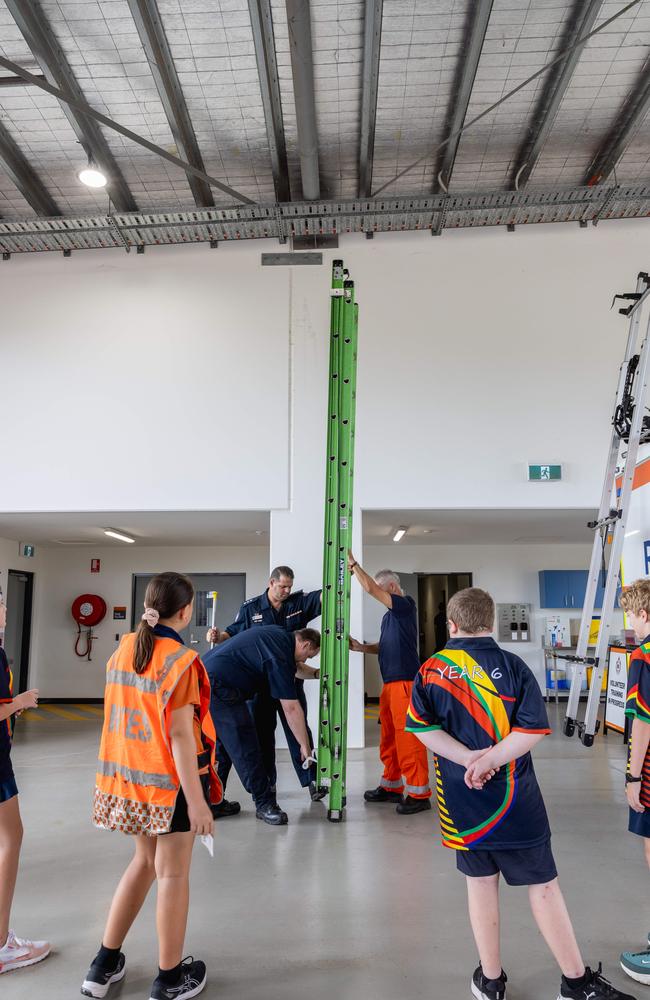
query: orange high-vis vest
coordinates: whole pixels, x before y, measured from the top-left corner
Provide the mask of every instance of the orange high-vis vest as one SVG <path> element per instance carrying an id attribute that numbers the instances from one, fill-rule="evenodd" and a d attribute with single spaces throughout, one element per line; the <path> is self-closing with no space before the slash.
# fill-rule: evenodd
<path id="1" fill-rule="evenodd" d="M 101 828 L 136 834 L 158 835 L 169 831 L 180 785 L 169 736 L 171 713 L 166 708 L 174 690 L 186 671 L 194 664 L 199 670 L 200 706 L 198 710 L 205 752 L 196 757 L 199 772 L 209 773 L 211 802 L 219 803 L 224 795 L 215 767 L 215 749 L 216 735 L 209 711 L 210 699 L 210 682 L 206 671 L 196 652 L 169 638 L 155 637 L 153 655 L 144 672 L 138 675 L 134 670 L 135 636 L 133 632 L 125 636 L 107 666 L 104 718 L 97 771 L 93 818 L 94 824 Z"/>

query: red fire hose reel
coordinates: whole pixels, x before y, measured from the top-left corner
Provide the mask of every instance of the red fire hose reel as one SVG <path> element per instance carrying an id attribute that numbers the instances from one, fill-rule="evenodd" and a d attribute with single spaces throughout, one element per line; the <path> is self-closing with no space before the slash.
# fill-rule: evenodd
<path id="1" fill-rule="evenodd" d="M 78 627 L 78 633 L 74 648 L 77 656 L 91 660 L 91 656 L 93 637 L 92 628 L 100 623 L 106 615 L 107 606 L 102 597 L 92 594 L 82 594 L 74 600 L 71 610 L 72 615 Z M 82 636 L 82 627 L 85 627 L 86 646 L 84 650 L 79 649 Z"/>

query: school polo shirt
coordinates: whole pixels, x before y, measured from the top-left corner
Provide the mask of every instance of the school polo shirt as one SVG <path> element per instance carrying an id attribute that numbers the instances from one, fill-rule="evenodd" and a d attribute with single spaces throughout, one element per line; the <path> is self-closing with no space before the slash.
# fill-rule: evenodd
<path id="1" fill-rule="evenodd" d="M 628 671 L 628 684 L 625 715 L 632 719 L 638 719 L 650 726 L 650 636 L 648 636 L 640 646 L 631 654 Z M 641 804 L 650 811 L 650 746 L 643 762 L 640 796 Z"/>
<path id="2" fill-rule="evenodd" d="M 249 699 L 259 692 L 268 689 L 275 699 L 297 699 L 295 677 L 296 668 L 295 655 L 295 637 L 284 628 L 277 625 L 270 625 L 264 628 L 253 628 L 244 630 L 206 653 L 204 657 L 204 663 L 212 684 L 240 692 L 244 699 Z"/>
<path id="3" fill-rule="evenodd" d="M 527 665 L 517 656 L 500 648 L 491 637 L 449 639 L 447 646 L 424 663 L 414 682 L 411 703 L 408 710 L 406 730 L 413 733 L 441 729 L 472 750 L 488 748 L 504 739 L 510 732 L 549 733 L 547 713 L 538 683 Z M 443 845 L 458 850 L 513 850 L 537 846 L 551 836 L 547 815 L 529 752 L 522 757 L 504 766 L 479 790 L 470 789 L 464 783 L 464 767 L 435 755 L 439 809 Z"/>
<path id="4" fill-rule="evenodd" d="M 315 618 L 321 614 L 321 590 L 306 593 L 298 591 L 289 595 L 278 610 L 269 602 L 268 591 L 244 602 L 241 606 L 234 622 L 225 629 L 233 637 L 242 631 L 256 626 L 279 625 L 289 632 L 304 628 Z"/>
<path id="5" fill-rule="evenodd" d="M 420 667 L 418 647 L 417 613 L 416 604 L 412 597 L 392 594 L 392 606 L 386 612 L 382 618 L 378 653 L 379 665 L 384 684 L 396 681 L 412 681 Z"/>
<path id="6" fill-rule="evenodd" d="M 10 757 L 11 743 L 11 717 L 0 721 L 0 784 L 9 780 L 14 776 Z M 13 700 L 12 693 L 12 678 L 10 669 L 4 649 L 0 646 L 0 704 L 8 704 Z"/>

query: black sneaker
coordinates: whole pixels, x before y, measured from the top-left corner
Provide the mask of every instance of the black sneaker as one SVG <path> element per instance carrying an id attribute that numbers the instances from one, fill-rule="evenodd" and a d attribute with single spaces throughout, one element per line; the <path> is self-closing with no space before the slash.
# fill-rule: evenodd
<path id="1" fill-rule="evenodd" d="M 396 807 L 396 812 L 405 815 L 410 815 L 431 809 L 431 803 L 429 798 L 415 798 L 407 795 Z"/>
<path id="2" fill-rule="evenodd" d="M 256 809 L 256 817 L 271 825 L 278 826 L 288 824 L 288 817 L 286 813 L 282 811 L 277 803 L 273 802 Z"/>
<path id="3" fill-rule="evenodd" d="M 111 971 L 93 961 L 80 990 L 83 996 L 102 999 L 106 996 L 112 984 L 122 980 L 125 974 L 125 955 L 120 952 L 116 966 Z"/>
<path id="4" fill-rule="evenodd" d="M 599 963 L 598 970 L 591 970 L 588 966 L 585 971 L 585 982 L 577 988 L 571 988 L 563 975 L 558 1000 L 636 1000 L 632 995 L 621 992 L 602 976 L 602 964 Z"/>
<path id="5" fill-rule="evenodd" d="M 151 989 L 150 1000 L 189 1000 L 202 992 L 206 984 L 207 975 L 205 962 L 195 961 L 191 956 L 183 960 L 181 968 L 181 975 L 176 985 L 170 986 L 161 982 L 158 977 L 154 981 Z"/>
<path id="6" fill-rule="evenodd" d="M 507 976 L 502 969 L 500 978 L 492 980 L 487 979 L 483 973 L 481 964 L 475 971 L 472 978 L 471 989 L 472 995 L 479 1000 L 505 1000 L 506 996 L 506 988 Z"/>
<path id="7" fill-rule="evenodd" d="M 402 794 L 398 792 L 393 792 L 381 786 L 374 789 L 368 790 L 364 793 L 364 801 L 372 803 L 402 803 Z"/>
<path id="8" fill-rule="evenodd" d="M 211 809 L 213 817 L 215 820 L 232 816 L 239 814 L 241 810 L 241 806 L 239 802 L 231 801 L 224 799 L 218 804 L 212 804 Z"/>
<path id="9" fill-rule="evenodd" d="M 327 795 L 327 788 L 322 787 L 318 787 L 315 782 L 311 782 L 308 787 L 311 799 L 311 800 L 315 802 L 320 801 Z"/>

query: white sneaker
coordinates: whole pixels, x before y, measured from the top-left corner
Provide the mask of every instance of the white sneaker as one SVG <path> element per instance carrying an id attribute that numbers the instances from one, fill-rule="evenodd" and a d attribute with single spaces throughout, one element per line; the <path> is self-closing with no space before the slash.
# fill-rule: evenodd
<path id="1" fill-rule="evenodd" d="M 35 964 L 43 960 L 49 955 L 51 948 L 50 943 L 45 941 L 33 941 L 18 938 L 10 929 L 5 945 L 0 948 L 0 974 Z"/>

